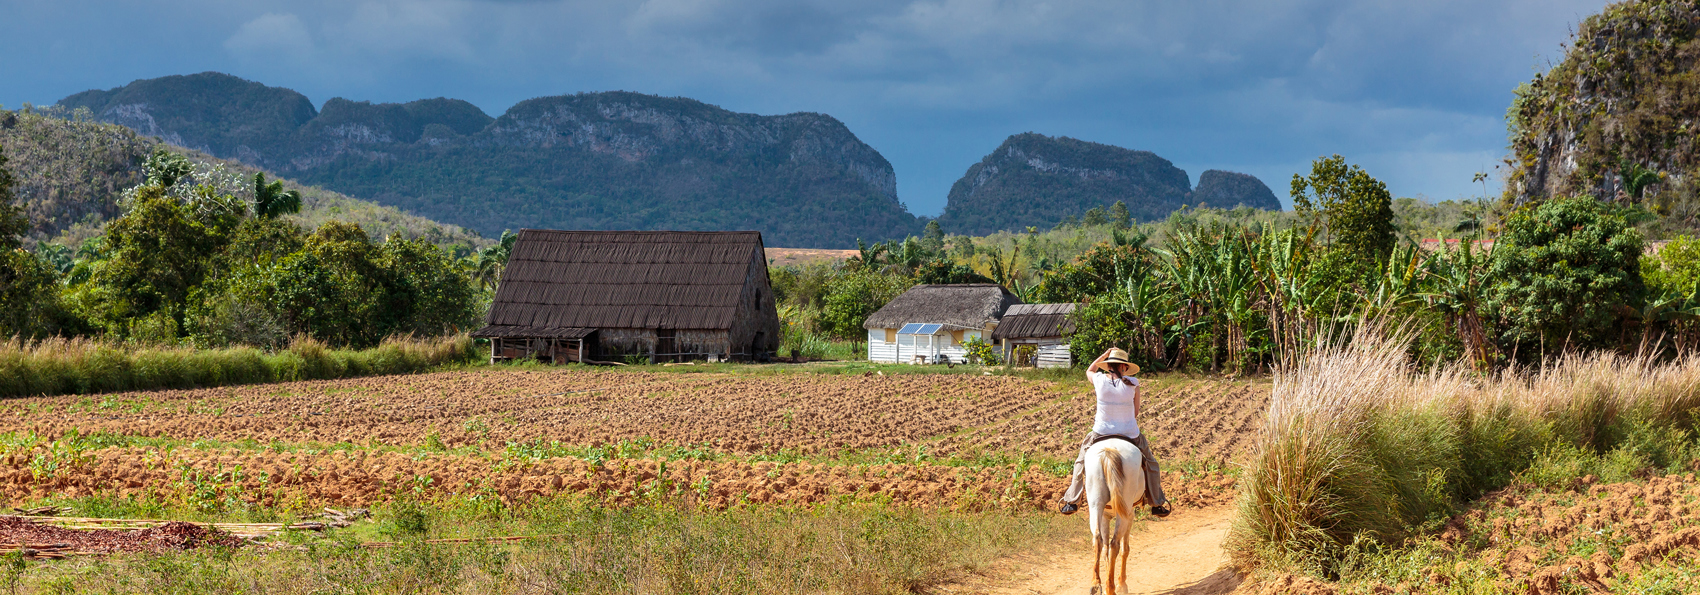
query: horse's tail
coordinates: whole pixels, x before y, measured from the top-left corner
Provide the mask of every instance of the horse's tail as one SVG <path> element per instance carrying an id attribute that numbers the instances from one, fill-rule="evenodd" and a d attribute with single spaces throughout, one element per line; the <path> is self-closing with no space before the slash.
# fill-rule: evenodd
<path id="1" fill-rule="evenodd" d="M 1125 517 L 1133 515 L 1130 504 L 1123 499 L 1122 493 L 1125 480 L 1123 460 L 1118 450 L 1114 447 L 1105 447 L 1100 452 L 1100 462 L 1109 492 L 1108 509 L 1118 516 Z"/>

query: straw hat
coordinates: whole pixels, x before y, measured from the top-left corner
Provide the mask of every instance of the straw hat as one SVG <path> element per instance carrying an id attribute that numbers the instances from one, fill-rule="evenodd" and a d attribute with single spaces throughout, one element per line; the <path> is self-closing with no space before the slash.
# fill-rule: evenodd
<path id="1" fill-rule="evenodd" d="M 1104 361 L 1105 365 L 1112 364 L 1124 364 L 1128 367 L 1124 375 L 1134 375 L 1139 373 L 1140 369 L 1138 365 L 1128 361 L 1129 354 L 1124 350 L 1117 348 L 1112 348 Z"/>

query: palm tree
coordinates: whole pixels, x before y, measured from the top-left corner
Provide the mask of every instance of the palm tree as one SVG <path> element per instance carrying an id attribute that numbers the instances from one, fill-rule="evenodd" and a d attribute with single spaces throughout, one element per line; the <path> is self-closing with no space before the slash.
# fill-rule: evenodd
<path id="1" fill-rule="evenodd" d="M 984 251 L 990 262 L 990 276 L 994 282 L 1019 294 L 1016 289 L 1021 273 L 1018 262 L 1021 250 L 1020 246 L 1016 243 L 1008 254 L 1007 261 L 1001 247 L 992 247 Z"/>
<path id="2" fill-rule="evenodd" d="M 504 231 L 498 243 L 483 250 L 479 253 L 474 273 L 474 278 L 485 291 L 493 291 L 496 287 L 506 263 L 511 255 L 513 246 L 518 236 L 510 231 Z"/>
<path id="3" fill-rule="evenodd" d="M 301 205 L 301 200 L 299 192 L 292 190 L 285 190 L 281 179 L 267 184 L 264 173 L 256 173 L 254 179 L 254 213 L 256 217 L 270 219 L 289 213 L 299 212 Z"/>

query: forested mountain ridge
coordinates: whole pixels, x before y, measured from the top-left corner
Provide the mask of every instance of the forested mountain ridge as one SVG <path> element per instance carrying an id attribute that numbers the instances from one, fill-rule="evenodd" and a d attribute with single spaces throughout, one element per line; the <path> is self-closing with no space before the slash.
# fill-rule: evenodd
<path id="1" fill-rule="evenodd" d="M 0 150 L 8 159 L 17 183 L 14 190 L 31 225 L 25 236 L 30 241 L 55 241 L 70 247 L 99 234 L 106 223 L 121 214 L 120 200 L 125 190 L 143 182 L 143 162 L 162 144 L 127 127 L 73 117 L 52 108 L 45 110 L 0 111 Z M 374 237 L 383 238 L 393 234 L 447 246 L 482 247 L 492 242 L 453 225 L 447 225 L 341 194 L 284 180 L 285 187 L 301 193 L 302 212 L 286 216 L 311 230 L 332 219 L 358 224 Z M 224 160 L 192 150 L 182 151 L 195 163 L 198 170 L 223 189 L 246 198 L 256 167 Z"/>
<path id="2" fill-rule="evenodd" d="M 1505 197 L 1512 205 L 1572 194 L 1589 194 L 1601 199 L 1638 198 L 1649 189 L 1657 211 L 1684 216 L 1692 226 L 1700 203 L 1695 174 L 1700 171 L 1700 5 L 1693 0 L 1657 1 L 1635 0 L 1613 4 L 1581 22 L 1560 63 L 1518 88 L 1507 115 L 1511 151 Z"/>
<path id="3" fill-rule="evenodd" d="M 1282 206 L 1270 188 L 1257 178 L 1248 174 L 1218 170 L 1207 170 L 1200 175 L 1198 186 L 1192 191 L 1189 204 L 1193 206 L 1207 206 L 1225 208 L 1244 206 L 1268 210 L 1281 210 Z"/>
<path id="4" fill-rule="evenodd" d="M 981 235 L 1007 230 L 1020 230 L 1029 226 L 1048 229 L 1094 208 L 1105 208 L 1121 200 L 1135 221 L 1159 220 L 1188 202 L 1192 191 L 1187 173 L 1153 153 L 1063 137 L 1052 137 L 1030 132 L 1010 136 L 996 150 L 971 167 L 951 188 L 946 208 L 937 221 L 950 233 Z M 1211 170 L 1201 180 L 1200 188 L 1209 191 L 1208 206 L 1232 208 L 1241 205 L 1278 210 L 1280 205 L 1266 185 L 1249 175 Z"/>
<path id="5" fill-rule="evenodd" d="M 317 111 L 301 94 L 213 72 L 140 81 L 114 90 L 79 93 L 60 102 L 65 107 L 87 107 L 101 120 L 124 124 L 175 144 L 262 166 L 294 178 L 493 235 L 522 227 L 593 229 L 759 229 L 772 246 L 851 247 L 857 239 L 878 240 L 917 233 L 919 223 L 896 198 L 895 173 L 889 162 L 829 115 L 809 113 L 768 116 L 736 113 L 697 101 L 624 92 L 593 93 L 537 98 L 520 103 L 494 119 L 465 102 L 440 98 L 401 104 L 374 104 L 334 98 Z"/>

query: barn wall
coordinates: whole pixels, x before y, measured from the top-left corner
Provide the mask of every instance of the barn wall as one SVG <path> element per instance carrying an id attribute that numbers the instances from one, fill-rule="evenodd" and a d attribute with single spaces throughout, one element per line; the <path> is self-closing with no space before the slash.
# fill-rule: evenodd
<path id="1" fill-rule="evenodd" d="M 605 359 L 615 359 L 630 355 L 648 355 L 653 349 L 656 339 L 655 331 L 651 329 L 601 328 L 598 332 L 599 340 L 597 353 Z"/>
<path id="2" fill-rule="evenodd" d="M 750 358 L 756 355 L 752 350 L 763 353 L 777 353 L 780 340 L 780 324 L 768 274 L 764 251 L 759 249 L 753 251 L 744 285 L 729 333 L 731 355 L 736 358 Z"/>
<path id="3" fill-rule="evenodd" d="M 657 335 L 655 329 L 599 329 L 599 355 L 615 359 L 633 355 L 648 356 L 657 348 Z M 728 353 L 729 344 L 727 331 L 715 329 L 676 329 L 675 340 L 680 357 L 667 357 L 680 360 L 702 359 L 709 355 L 723 356 Z"/>
<path id="4" fill-rule="evenodd" d="M 725 356 L 730 348 L 728 331 L 715 329 L 688 329 L 677 331 L 676 339 L 681 353 L 706 355 L 711 354 Z"/>

